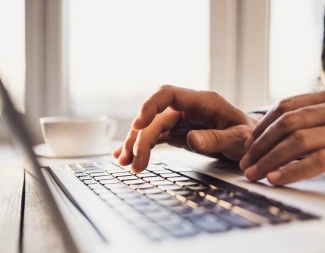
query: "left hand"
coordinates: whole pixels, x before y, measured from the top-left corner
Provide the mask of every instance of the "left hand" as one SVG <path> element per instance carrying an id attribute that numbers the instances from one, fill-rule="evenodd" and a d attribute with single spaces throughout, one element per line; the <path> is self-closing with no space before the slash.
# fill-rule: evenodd
<path id="1" fill-rule="evenodd" d="M 317 92 L 298 96 L 286 99 L 281 102 L 273 109 L 260 121 L 250 137 L 245 144 L 247 152 L 240 163 L 240 167 L 245 171 L 245 175 L 249 180 L 254 181 L 267 177 L 268 181 L 274 185 L 282 185 L 292 183 L 304 179 L 312 178 L 325 172 L 325 92 Z"/>

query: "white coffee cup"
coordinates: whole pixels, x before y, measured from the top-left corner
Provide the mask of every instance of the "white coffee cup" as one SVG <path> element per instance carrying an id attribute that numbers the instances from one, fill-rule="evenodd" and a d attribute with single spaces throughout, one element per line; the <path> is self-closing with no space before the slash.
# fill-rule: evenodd
<path id="1" fill-rule="evenodd" d="M 51 117 L 45 117 L 40 119 L 41 130 L 45 142 L 59 158 L 61 156 L 68 157 L 94 155 L 102 150 L 107 143 L 114 137 L 117 129 L 117 122 L 114 120 L 105 116 L 101 116 L 89 118 L 78 118 L 59 116 L 55 116 Z"/>

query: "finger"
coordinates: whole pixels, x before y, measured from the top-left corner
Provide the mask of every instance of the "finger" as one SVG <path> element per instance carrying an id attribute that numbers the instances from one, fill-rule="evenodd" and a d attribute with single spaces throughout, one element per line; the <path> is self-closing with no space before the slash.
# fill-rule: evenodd
<path id="1" fill-rule="evenodd" d="M 121 146 L 117 148 L 112 152 L 112 156 L 117 159 L 120 155 L 122 151 L 122 146 Z"/>
<path id="2" fill-rule="evenodd" d="M 230 121 L 236 119 L 236 121 L 247 121 L 246 115 L 236 108 L 227 102 L 220 96 L 216 93 L 211 92 L 197 91 L 189 89 L 176 87 L 168 85 L 165 85 L 149 98 L 142 106 L 137 116 L 132 124 L 132 128 L 136 130 L 140 130 L 148 126 L 158 114 L 164 111 L 168 106 L 176 111 L 190 112 L 188 120 L 192 123 L 202 123 L 211 122 L 213 117 L 218 118 L 219 113 L 224 116 L 219 118 L 223 119 L 220 124 L 225 121 Z M 223 126 L 219 128 L 225 128 Z"/>
<path id="3" fill-rule="evenodd" d="M 133 160 L 133 153 L 132 151 L 133 145 L 137 137 L 138 133 L 137 131 L 131 130 L 130 130 L 123 144 L 123 146 L 121 150 L 121 152 L 118 158 L 118 163 L 119 161 L 120 165 L 125 166 L 131 164 Z"/>
<path id="4" fill-rule="evenodd" d="M 325 132 L 325 126 L 315 128 L 299 130 L 295 132 L 288 137 L 277 145 L 268 153 L 264 156 L 254 165 L 250 167 L 245 171 L 245 175 L 249 180 L 254 181 L 264 178 L 268 172 L 275 170 L 304 155 L 313 152 L 318 149 L 325 148 L 325 141 L 323 138 L 319 138 L 319 136 L 324 136 Z"/>
<path id="5" fill-rule="evenodd" d="M 186 136 L 179 135 L 174 134 L 168 130 L 160 135 L 157 141 L 157 144 L 167 143 L 168 144 L 179 148 L 183 148 L 187 150 L 192 151 L 188 146 L 186 142 Z M 187 133 L 183 134 L 185 135 Z"/>
<path id="6" fill-rule="evenodd" d="M 133 159 L 131 167 L 134 172 L 139 173 L 147 167 L 150 156 L 150 151 L 156 144 L 162 132 L 168 131 L 175 126 L 181 117 L 181 113 L 175 111 L 171 109 L 166 109 L 162 114 L 158 115 L 152 123 L 147 127 L 139 132 L 137 137 L 132 148 L 133 154 Z"/>
<path id="7" fill-rule="evenodd" d="M 194 151 L 201 154 L 208 155 L 219 153 L 223 153 L 227 157 L 232 160 L 239 161 L 245 153 L 245 149 L 244 145 L 247 138 L 250 134 L 252 130 L 248 127 L 244 125 L 240 125 L 223 130 L 216 130 L 212 129 L 204 130 L 194 130 L 190 131 L 187 135 L 187 142 L 189 147 Z"/>
<path id="8" fill-rule="evenodd" d="M 240 166 L 242 170 L 246 169 L 250 166 L 255 163 L 263 156 L 271 150 L 274 146 L 291 133 L 297 130 L 320 126 L 325 124 L 325 103 L 320 105 L 316 105 L 304 107 L 297 110 L 292 111 L 286 113 L 280 117 L 265 130 L 253 143 L 250 147 L 240 163 Z"/>
<path id="9" fill-rule="evenodd" d="M 252 144 L 265 130 L 272 123 L 283 114 L 289 111 L 295 110 L 302 107 L 324 103 L 325 101 L 325 91 L 321 92 L 305 94 L 286 99 L 282 101 L 265 116 L 263 118 L 257 125 L 251 136 L 250 136 L 245 145 L 247 150 Z"/>
<path id="10" fill-rule="evenodd" d="M 274 171 L 267 174 L 267 178 L 270 183 L 274 185 L 283 185 L 292 183 L 300 180 L 307 179 L 317 176 L 325 172 L 325 148 L 316 152 L 305 158 L 301 161 L 294 163 L 288 165 L 280 170 Z"/>

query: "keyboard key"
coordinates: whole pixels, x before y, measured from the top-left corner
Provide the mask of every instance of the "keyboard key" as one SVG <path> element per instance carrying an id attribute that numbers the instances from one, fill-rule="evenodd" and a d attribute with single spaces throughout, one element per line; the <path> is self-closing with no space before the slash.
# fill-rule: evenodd
<path id="1" fill-rule="evenodd" d="M 193 194 L 193 191 L 185 190 L 177 190 L 173 191 L 167 190 L 167 193 L 173 196 L 179 195 L 182 196 L 189 196 Z"/>
<path id="2" fill-rule="evenodd" d="M 164 226 L 166 228 L 171 235 L 177 238 L 186 237 L 192 236 L 196 234 L 196 230 L 193 226 L 189 225 L 184 225 L 177 222 L 165 222 L 161 225 Z"/>
<path id="3" fill-rule="evenodd" d="M 250 228 L 255 227 L 260 225 L 255 223 L 231 212 L 224 211 L 226 212 L 220 212 L 218 213 L 218 217 L 219 217 L 227 222 L 232 225 L 241 228 Z"/>
<path id="4" fill-rule="evenodd" d="M 146 183 L 144 180 L 138 179 L 136 180 L 127 180 L 123 181 L 125 184 L 130 185 L 134 185 Z"/>
<path id="5" fill-rule="evenodd" d="M 158 206 L 152 204 L 148 205 L 144 205 L 140 206 L 141 205 L 135 206 L 135 210 L 136 209 L 140 212 L 147 216 L 150 213 L 156 213 L 160 212 L 160 210 Z"/>
<path id="6" fill-rule="evenodd" d="M 165 174 L 161 174 L 162 177 L 168 179 L 166 178 L 180 177 L 180 175 L 176 173 L 169 173 Z"/>
<path id="7" fill-rule="evenodd" d="M 116 173 L 123 173 L 126 171 L 122 169 L 117 167 L 113 167 L 115 168 L 109 168 L 111 169 L 105 168 L 103 168 L 105 171 L 111 174 Z"/>
<path id="8" fill-rule="evenodd" d="M 161 177 L 147 177 L 149 178 L 144 178 L 142 179 L 148 182 L 161 181 L 165 181 L 165 179 Z"/>
<path id="9" fill-rule="evenodd" d="M 115 188 L 110 188 L 110 191 L 114 193 L 119 196 L 120 193 L 133 193 L 135 192 L 131 189 L 127 187 L 119 187 Z"/>
<path id="10" fill-rule="evenodd" d="M 168 194 L 163 192 L 159 194 L 147 194 L 146 196 L 151 199 L 154 200 L 158 200 L 169 199 L 172 197 Z"/>
<path id="11" fill-rule="evenodd" d="M 124 184 L 120 182 L 119 183 L 111 184 L 104 184 L 105 188 L 110 189 L 122 188 L 126 188 L 128 187 Z"/>
<path id="12" fill-rule="evenodd" d="M 174 177 L 170 178 L 166 178 L 170 181 L 175 182 L 185 181 L 189 181 L 190 179 L 186 177 Z"/>
<path id="13" fill-rule="evenodd" d="M 143 179 L 151 177 L 155 177 L 156 175 L 157 174 L 149 173 L 144 173 L 146 174 L 139 173 L 141 174 L 136 174 L 139 178 L 143 178 Z"/>
<path id="14" fill-rule="evenodd" d="M 194 170 L 192 169 L 187 167 L 176 165 L 175 166 L 171 165 L 172 166 L 164 166 L 165 169 L 168 169 L 172 171 L 179 172 L 189 172 Z"/>
<path id="15" fill-rule="evenodd" d="M 139 197 L 139 194 L 135 192 L 125 192 L 123 193 L 121 192 L 116 195 L 121 199 L 128 200 L 126 199 L 131 199 Z"/>
<path id="16" fill-rule="evenodd" d="M 148 189 L 153 188 L 153 185 L 152 185 L 148 183 L 144 183 L 142 184 L 138 184 L 130 185 L 131 188 L 135 190 L 140 189 Z"/>
<path id="17" fill-rule="evenodd" d="M 88 180 L 92 180 L 92 177 L 88 176 L 83 176 L 78 178 L 80 179 L 78 180 L 83 181 Z"/>
<path id="18" fill-rule="evenodd" d="M 88 176 L 88 174 L 84 172 L 75 172 L 75 176 L 77 177 Z"/>
<path id="19" fill-rule="evenodd" d="M 166 185 L 159 185 L 158 188 L 165 191 L 169 190 L 173 191 L 174 190 L 180 190 L 184 189 L 184 188 L 178 185 L 173 184 L 170 184 Z"/>
<path id="20" fill-rule="evenodd" d="M 102 188 L 97 188 L 93 189 L 93 193 L 94 192 L 99 195 L 100 194 L 102 194 L 108 192 L 109 190 L 104 187 L 100 187 Z"/>
<path id="21" fill-rule="evenodd" d="M 173 206 L 173 205 L 168 207 L 168 209 L 177 213 L 185 215 L 192 212 L 192 208 L 188 207 L 187 205 L 183 204 L 182 203 L 178 201 L 179 200 L 175 200 L 179 202 L 177 203 L 181 203 L 182 204 L 180 204 Z M 158 201 L 157 201 L 158 203 L 160 202 Z"/>
<path id="22" fill-rule="evenodd" d="M 94 189 L 98 189 L 104 187 L 102 185 L 98 184 L 90 184 L 92 185 L 88 185 L 88 189 L 89 188 L 93 190 Z"/>
<path id="23" fill-rule="evenodd" d="M 160 193 L 163 191 L 157 188 L 150 188 L 148 189 L 139 189 L 137 190 L 139 193 L 144 195 L 145 194 L 155 194 Z"/>
<path id="24" fill-rule="evenodd" d="M 94 180 L 99 181 L 103 180 L 107 180 L 116 179 L 114 177 L 106 174 L 105 176 L 96 176 L 95 175 Z"/>
<path id="25" fill-rule="evenodd" d="M 160 169 L 158 170 L 153 170 L 153 173 L 160 175 L 165 174 L 169 174 L 172 172 L 169 170 L 164 169 Z"/>
<path id="26" fill-rule="evenodd" d="M 157 203 L 166 207 L 176 206 L 180 204 L 180 201 L 176 199 L 165 199 L 161 200 L 156 200 Z"/>
<path id="27" fill-rule="evenodd" d="M 127 199 L 125 200 L 128 204 L 136 207 L 137 208 L 141 208 L 141 206 L 147 206 L 151 205 L 151 202 L 147 199 L 139 197 L 137 198 Z"/>
<path id="28" fill-rule="evenodd" d="M 180 181 L 176 182 L 176 184 L 183 187 L 184 186 L 199 186 L 199 183 L 195 181 L 189 180 L 187 181 Z"/>
<path id="29" fill-rule="evenodd" d="M 113 184 L 120 183 L 120 181 L 116 179 L 106 179 L 104 180 L 100 180 L 99 183 L 103 185 L 109 184 Z"/>
<path id="30" fill-rule="evenodd" d="M 209 219 L 203 216 L 200 216 L 200 217 L 193 219 L 192 222 L 201 229 L 211 233 L 219 232 L 229 230 L 231 227 L 228 223 L 220 219 L 215 218 L 211 218 Z"/>
<path id="31" fill-rule="evenodd" d="M 113 176 L 116 177 L 131 176 L 132 176 L 132 174 L 124 171 L 125 172 L 112 173 Z"/>
<path id="32" fill-rule="evenodd" d="M 155 186 L 168 185 L 173 185 L 173 183 L 169 181 L 165 180 L 167 181 L 154 181 L 150 183 Z"/>
<path id="33" fill-rule="evenodd" d="M 122 181 L 132 180 L 136 180 L 139 178 L 135 176 L 124 176 L 122 177 L 118 177 L 118 179 Z"/>
<path id="34" fill-rule="evenodd" d="M 199 186 L 188 186 L 185 188 L 195 191 L 205 191 L 210 189 L 211 188 L 201 185 L 197 185 Z"/>
<path id="35" fill-rule="evenodd" d="M 98 184 L 95 180 L 91 179 L 92 180 L 84 180 L 83 183 L 87 185 L 94 184 Z"/>
<path id="36" fill-rule="evenodd" d="M 107 176 L 108 174 L 104 172 L 90 172 L 89 175 L 93 177 L 100 176 Z"/>

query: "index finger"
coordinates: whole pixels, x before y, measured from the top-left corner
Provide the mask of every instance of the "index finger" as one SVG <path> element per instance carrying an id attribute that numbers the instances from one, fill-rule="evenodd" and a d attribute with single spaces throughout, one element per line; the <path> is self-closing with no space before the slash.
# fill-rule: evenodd
<path id="1" fill-rule="evenodd" d="M 164 111 L 168 107 L 170 107 L 176 111 L 190 111 L 198 107 L 201 107 L 204 102 L 204 96 L 198 96 L 199 92 L 189 89 L 185 88 L 181 88 L 169 85 L 163 85 L 160 89 L 149 98 L 142 106 L 137 116 L 132 124 L 132 129 L 136 130 L 140 130 L 150 125 L 156 115 Z"/>
<path id="2" fill-rule="evenodd" d="M 283 114 L 289 111 L 293 111 L 302 107 L 324 103 L 325 103 L 325 92 L 323 91 L 321 92 L 304 94 L 289 98 L 282 101 L 274 108 L 268 113 L 266 115 L 257 125 L 252 134 L 248 139 L 245 145 L 246 150 L 248 150 L 256 139 L 258 139 L 261 134 L 275 121 Z"/>

